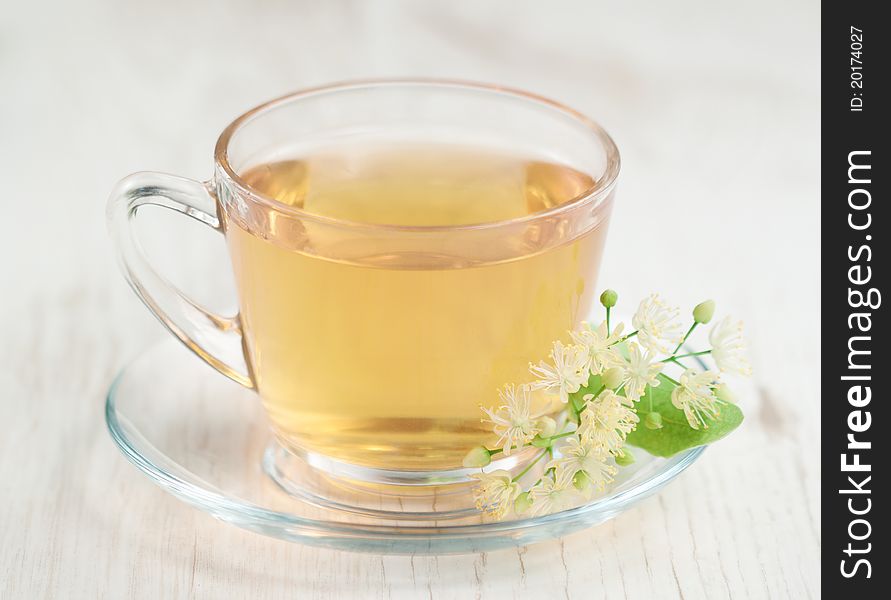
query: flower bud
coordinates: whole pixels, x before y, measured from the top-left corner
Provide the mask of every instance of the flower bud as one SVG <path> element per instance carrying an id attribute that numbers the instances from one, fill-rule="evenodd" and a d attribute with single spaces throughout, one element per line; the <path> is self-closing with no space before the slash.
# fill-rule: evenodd
<path id="1" fill-rule="evenodd" d="M 578 471 L 573 477 L 573 484 L 576 489 L 583 492 L 591 485 L 591 481 L 589 477 L 585 471 Z"/>
<path id="2" fill-rule="evenodd" d="M 716 397 L 723 402 L 732 403 L 736 403 L 736 396 L 727 384 L 721 382 L 714 390 Z"/>
<path id="3" fill-rule="evenodd" d="M 483 446 L 478 446 L 469 451 L 465 456 L 462 462 L 463 466 L 467 468 L 479 468 L 487 466 L 491 461 L 491 452 Z"/>
<path id="4" fill-rule="evenodd" d="M 657 412 L 650 412 L 645 416 L 644 420 L 644 424 L 648 429 L 655 430 L 661 429 L 663 427 L 662 420 L 662 415 Z"/>
<path id="5" fill-rule="evenodd" d="M 553 418 L 546 416 L 541 416 L 536 422 L 536 427 L 539 431 L 539 435 L 546 438 L 555 434 L 557 427 L 557 423 Z"/>
<path id="6" fill-rule="evenodd" d="M 616 305 L 618 296 L 617 292 L 611 289 L 607 289 L 601 294 L 600 299 L 601 304 L 605 307 L 610 308 L 614 307 Z"/>
<path id="7" fill-rule="evenodd" d="M 529 496 L 529 492 L 523 492 L 517 496 L 514 502 L 514 509 L 515 513 L 519 515 L 525 513 L 530 509 L 532 505 L 532 501 Z"/>
<path id="8" fill-rule="evenodd" d="M 611 367 L 603 372 L 601 376 L 601 384 L 608 389 L 615 389 L 621 384 L 624 378 L 624 370 L 620 367 Z"/>
<path id="9" fill-rule="evenodd" d="M 620 454 L 615 457 L 615 461 L 617 465 L 622 466 L 629 466 L 635 462 L 635 457 L 630 451 L 626 449 L 622 449 Z M 659 414 L 657 413 L 650 413 L 653 414 Z"/>
<path id="10" fill-rule="evenodd" d="M 695 307 L 693 311 L 693 316 L 696 323 L 705 324 L 709 323 L 713 317 L 715 309 L 715 302 L 712 300 L 706 300 Z"/>

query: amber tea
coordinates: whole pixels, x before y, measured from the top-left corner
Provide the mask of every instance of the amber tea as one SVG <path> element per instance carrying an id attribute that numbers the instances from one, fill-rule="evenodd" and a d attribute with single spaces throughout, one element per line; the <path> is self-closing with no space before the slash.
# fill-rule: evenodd
<path id="1" fill-rule="evenodd" d="M 550 344 L 579 323 L 590 310 L 606 231 L 605 223 L 580 234 L 560 226 L 522 225 L 522 218 L 568 203 L 589 193 L 598 183 L 586 173 L 537 157 L 444 145 L 400 146 L 392 144 L 316 152 L 306 157 L 266 162 L 241 171 L 241 178 L 253 189 L 277 201 L 317 216 L 358 223 L 360 227 L 395 226 L 409 239 L 414 231 L 435 238 L 437 227 L 479 227 L 472 245 L 429 244 L 425 251 L 376 248 L 374 241 L 352 246 L 329 229 L 295 218 L 286 223 L 273 209 L 263 215 L 266 233 L 257 236 L 244 221 L 227 218 L 227 235 L 240 298 L 244 342 L 252 377 L 280 440 L 291 449 L 318 453 L 355 464 L 392 469 L 433 470 L 458 467 L 467 449 L 484 441 L 490 428 L 480 422 L 479 404 L 494 405 L 502 383 L 528 380 L 528 362 L 546 358 Z M 520 236 L 480 224 L 518 219 Z"/>

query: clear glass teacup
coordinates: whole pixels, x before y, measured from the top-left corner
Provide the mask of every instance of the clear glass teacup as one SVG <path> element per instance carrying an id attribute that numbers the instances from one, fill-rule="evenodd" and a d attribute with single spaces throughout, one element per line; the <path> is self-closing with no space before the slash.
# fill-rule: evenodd
<path id="1" fill-rule="evenodd" d="M 137 173 L 122 180 L 109 200 L 109 221 L 129 283 L 149 308 L 188 348 L 222 373 L 259 394 L 280 444 L 318 469 L 364 481 L 415 484 L 459 480 L 467 474 L 460 461 L 469 448 L 487 442 L 491 433 L 478 407 L 496 405 L 501 384 L 528 380 L 528 364 L 546 358 L 552 341 L 564 338 L 591 311 L 619 167 L 617 146 L 599 126 L 573 110 L 534 95 L 493 86 L 445 81 L 403 80 L 346 83 L 299 92 L 268 102 L 242 115 L 224 130 L 216 145 L 214 177 L 205 183 L 157 173 Z M 239 314 L 224 317 L 206 310 L 169 285 L 146 261 L 131 228 L 139 207 L 149 204 L 174 209 L 214 228 L 226 236 L 239 297 Z"/>

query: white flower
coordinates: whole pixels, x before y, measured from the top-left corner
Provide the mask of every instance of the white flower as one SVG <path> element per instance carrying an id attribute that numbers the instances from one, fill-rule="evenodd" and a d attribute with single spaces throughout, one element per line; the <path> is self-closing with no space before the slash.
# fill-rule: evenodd
<path id="1" fill-rule="evenodd" d="M 602 491 L 608 483 L 612 482 L 617 469 L 605 461 L 606 456 L 600 448 L 592 443 L 585 443 L 577 437 L 573 436 L 568 438 L 567 443 L 559 449 L 563 456 L 548 463 L 546 469 L 555 468 L 556 479 L 567 478 L 571 480 L 578 472 L 583 472 L 597 489 Z"/>
<path id="2" fill-rule="evenodd" d="M 657 360 L 653 354 L 648 351 L 642 351 L 638 344 L 632 343 L 629 347 L 629 359 L 626 366 L 624 385 L 624 394 L 627 399 L 635 403 L 644 395 L 647 386 L 654 387 L 658 386 L 660 382 L 657 376 L 664 367 L 664 363 Z"/>
<path id="3" fill-rule="evenodd" d="M 611 333 L 607 333 L 607 324 L 605 320 L 595 329 L 587 322 L 583 322 L 580 330 L 569 333 L 575 343 L 584 346 L 588 351 L 590 359 L 590 370 L 595 374 L 599 375 L 607 368 L 621 364 L 622 358 L 613 346 L 622 339 L 623 324 L 619 323 Z"/>
<path id="4" fill-rule="evenodd" d="M 617 395 L 611 390 L 605 390 L 596 399 L 592 396 L 586 396 L 587 404 L 580 414 L 581 422 L 579 426 L 578 433 L 584 444 L 591 444 L 604 454 L 619 455 L 627 434 L 635 429 L 639 419 L 635 411 L 626 404 L 627 399 Z"/>
<path id="5" fill-rule="evenodd" d="M 567 403 L 569 394 L 577 392 L 583 385 L 587 385 L 590 373 L 590 357 L 586 347 L 579 345 L 563 345 L 560 341 L 555 341 L 550 355 L 553 365 L 547 363 L 543 361 L 537 366 L 530 364 L 530 372 L 540 379 L 532 384 L 535 389 L 542 389 L 553 395 L 558 395 L 563 403 Z"/>
<path id="6" fill-rule="evenodd" d="M 512 479 L 511 474 L 504 470 L 497 470 L 490 473 L 480 473 L 472 474 L 471 477 L 477 479 L 480 484 L 473 489 L 476 506 L 479 510 L 484 511 L 497 518 L 502 518 L 510 509 L 515 499 L 522 491 L 520 485 Z"/>
<path id="7" fill-rule="evenodd" d="M 632 320 L 632 326 L 638 331 L 637 336 L 642 346 L 655 353 L 670 353 L 680 342 L 683 336 L 681 325 L 675 321 L 679 313 L 678 308 L 668 306 L 661 300 L 657 294 L 651 294 L 641 302 Z"/>
<path id="8" fill-rule="evenodd" d="M 519 447 L 530 442 L 539 431 L 536 421 L 539 415 L 532 415 L 531 408 L 530 388 L 526 385 L 516 386 L 507 383 L 498 393 L 502 403 L 497 410 L 483 408 L 490 422 L 494 424 L 493 431 L 499 438 L 495 445 L 502 447 L 505 456 L 510 454 L 512 447 Z"/>
<path id="9" fill-rule="evenodd" d="M 712 347 L 711 354 L 720 370 L 745 375 L 751 375 L 751 368 L 745 356 L 746 345 L 742 333 L 742 321 L 734 323 L 731 317 L 727 316 L 713 326 L 709 335 L 709 340 Z"/>
<path id="10" fill-rule="evenodd" d="M 698 372 L 694 369 L 688 369 L 680 376 L 679 385 L 672 391 L 672 403 L 676 408 L 683 410 L 691 429 L 708 428 L 707 419 L 715 419 L 719 413 L 719 401 L 712 388 L 718 383 L 718 374 L 712 371 Z"/>
<path id="11" fill-rule="evenodd" d="M 571 477 L 553 477 L 547 474 L 529 490 L 529 498 L 532 502 L 531 511 L 533 515 L 542 515 L 560 511 L 569 507 L 577 496 L 573 487 Z"/>

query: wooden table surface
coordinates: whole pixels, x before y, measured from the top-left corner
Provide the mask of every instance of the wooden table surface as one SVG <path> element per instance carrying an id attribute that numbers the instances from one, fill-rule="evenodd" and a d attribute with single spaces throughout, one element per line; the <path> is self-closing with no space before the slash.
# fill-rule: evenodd
<path id="1" fill-rule="evenodd" d="M 553 598 L 800 598 L 820 596 L 819 408 L 819 4 L 812 2 L 697 3 L 335 2 L 157 2 L 133 4 L 95 0 L 81 3 L 14 3 L 0 16 L 0 176 L 3 226 L 0 232 L 0 390 L 0 598 L 348 598 L 511 598 L 545 594 Z M 164 333 L 126 287 L 115 266 L 104 224 L 104 201 L 117 178 L 137 170 L 162 170 L 196 178 L 210 176 L 212 144 L 229 119 L 262 100 L 299 88 L 347 78 L 411 75 L 456 77 L 504 83 L 560 99 L 605 123 L 623 152 L 623 174 L 601 282 L 631 299 L 657 289 L 684 306 L 708 296 L 746 321 L 756 374 L 741 401 L 749 417 L 743 427 L 657 496 L 603 526 L 528 547 L 476 555 L 435 557 L 366 555 L 302 547 L 237 530 L 183 504 L 159 489 L 127 462 L 111 442 L 103 422 L 103 397 L 115 372 Z M 145 228 L 148 248 L 171 278 L 211 305 L 231 303 L 231 289 L 221 242 L 210 232 L 161 214 Z"/>

